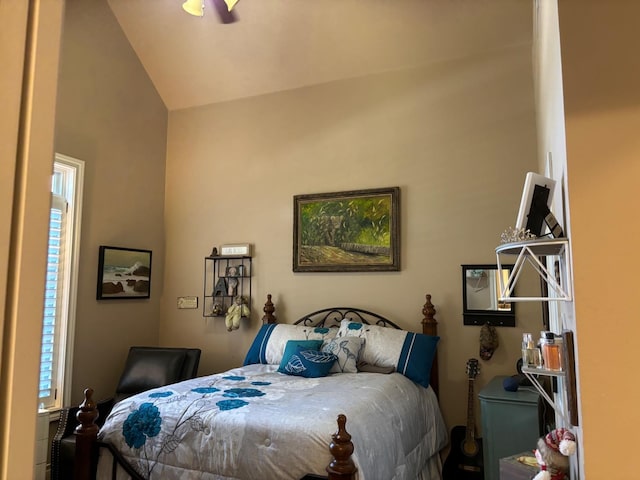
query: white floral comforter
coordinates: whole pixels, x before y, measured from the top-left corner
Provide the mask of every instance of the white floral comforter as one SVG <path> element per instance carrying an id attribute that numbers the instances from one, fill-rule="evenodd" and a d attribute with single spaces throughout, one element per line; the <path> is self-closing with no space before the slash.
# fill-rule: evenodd
<path id="1" fill-rule="evenodd" d="M 354 460 L 359 469 L 358 480 L 418 479 L 429 458 L 440 450 L 447 441 L 446 429 L 433 391 L 419 386 L 400 374 L 346 373 L 311 379 L 281 374 L 274 365 L 250 365 L 220 374 L 194 379 L 142 393 L 116 404 L 100 433 L 100 439 L 112 443 L 145 479 L 188 479 L 297 480 L 309 473 L 323 475 L 331 457 L 328 446 L 337 427 L 337 414 L 344 413 L 347 417 L 347 428 L 355 445 Z M 97 478 L 110 478 L 110 461 L 100 461 Z"/>

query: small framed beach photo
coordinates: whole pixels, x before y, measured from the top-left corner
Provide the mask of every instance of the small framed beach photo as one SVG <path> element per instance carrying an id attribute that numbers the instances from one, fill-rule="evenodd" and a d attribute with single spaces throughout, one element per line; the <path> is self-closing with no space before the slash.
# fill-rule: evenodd
<path id="1" fill-rule="evenodd" d="M 139 299 L 150 298 L 151 265 L 152 251 L 139 249 L 108 246 L 99 246 L 99 256 L 96 300 L 115 299 Z"/>

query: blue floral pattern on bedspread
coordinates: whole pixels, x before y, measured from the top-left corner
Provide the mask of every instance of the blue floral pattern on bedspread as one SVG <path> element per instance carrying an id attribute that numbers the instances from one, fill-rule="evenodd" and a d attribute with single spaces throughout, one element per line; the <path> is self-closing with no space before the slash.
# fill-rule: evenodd
<path id="1" fill-rule="evenodd" d="M 358 467 L 361 480 L 413 480 L 417 477 L 415 468 L 408 466 L 408 459 L 422 459 L 437 453 L 446 442 L 446 428 L 437 408 L 437 399 L 432 392 L 400 375 L 363 375 L 355 373 L 335 374 L 320 378 L 306 378 L 278 373 L 278 365 L 255 364 L 214 375 L 200 377 L 138 394 L 116 403 L 100 431 L 99 439 L 112 445 L 141 477 L 148 480 L 262 480 L 266 479 L 297 480 L 307 474 L 322 475 L 332 458 L 327 446 L 336 428 L 337 413 L 347 414 L 349 433 L 355 438 L 367 438 L 367 451 L 356 450 L 353 457 Z M 99 462 L 97 479 L 111 479 L 111 459 L 105 458 Z M 416 414 L 416 404 L 432 409 L 430 414 Z M 423 425 L 424 421 L 438 413 L 436 424 Z M 129 478 L 121 470 L 116 478 Z M 434 437 L 433 428 L 442 432 Z M 101 456 L 110 454 L 101 448 Z M 369 418 L 376 418 L 376 423 L 369 423 Z M 403 423 L 397 418 L 410 420 Z M 400 416 L 391 415 L 396 410 Z M 393 472 L 404 472 L 397 476 Z"/>
<path id="2" fill-rule="evenodd" d="M 159 434 L 161 427 L 161 420 L 158 408 L 151 403 L 143 403 L 138 410 L 131 413 L 123 425 L 123 435 L 127 444 L 131 447 L 136 448 L 142 447 L 146 441 L 147 437 L 154 437 Z"/>
<path id="3" fill-rule="evenodd" d="M 131 412 L 122 424 L 122 436 L 127 446 L 133 449 L 141 450 L 143 460 L 136 465 L 138 471 L 144 478 L 151 478 L 152 473 L 160 457 L 176 450 L 185 437 L 191 432 L 202 431 L 209 435 L 210 429 L 203 420 L 204 415 L 215 411 L 224 412 L 241 408 L 250 404 L 245 398 L 265 397 L 265 393 L 254 386 L 266 387 L 272 384 L 269 381 L 250 381 L 251 387 L 241 387 L 221 388 L 211 385 L 195 387 L 179 395 L 170 390 L 152 391 L 151 393 L 138 395 L 149 399 Z M 176 423 L 162 422 L 161 409 L 166 406 L 179 403 L 183 406 Z M 245 382 L 246 376 L 227 375 L 214 380 L 213 383 L 225 381 L 234 383 Z M 147 440 L 158 436 L 159 448 L 145 449 Z M 220 396 L 226 398 L 218 401 L 209 401 Z"/>

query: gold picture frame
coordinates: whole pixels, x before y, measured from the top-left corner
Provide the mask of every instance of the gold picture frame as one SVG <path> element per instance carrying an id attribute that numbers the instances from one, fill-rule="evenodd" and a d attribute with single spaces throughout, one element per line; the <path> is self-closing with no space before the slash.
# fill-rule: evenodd
<path id="1" fill-rule="evenodd" d="M 359 190 L 317 194 L 294 195 L 293 258 L 293 272 L 353 272 L 376 271 L 400 271 L 400 237 L 399 233 L 400 201 L 400 187 L 395 187 Z"/>

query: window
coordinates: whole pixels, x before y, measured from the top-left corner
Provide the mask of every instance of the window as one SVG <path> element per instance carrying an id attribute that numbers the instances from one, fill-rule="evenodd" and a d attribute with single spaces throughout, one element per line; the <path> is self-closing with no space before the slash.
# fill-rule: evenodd
<path id="1" fill-rule="evenodd" d="M 48 245 L 46 282 L 44 303 L 39 388 L 39 401 L 40 409 L 50 410 L 59 408 L 69 400 L 71 362 L 73 351 L 73 332 L 75 324 L 75 311 L 80 230 L 81 204 L 84 162 L 56 153 L 54 165 Z"/>

